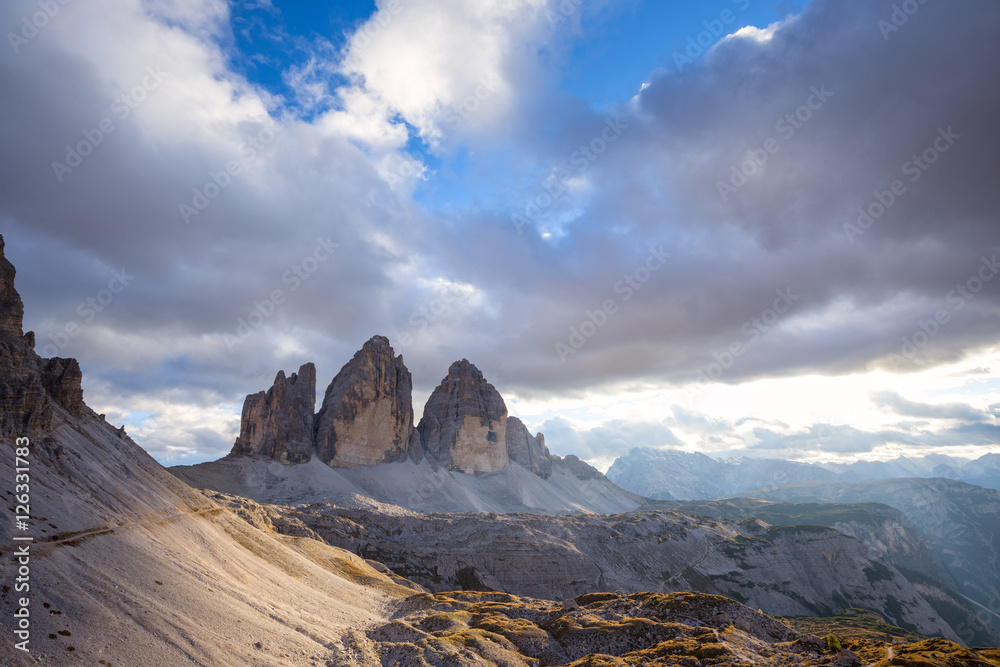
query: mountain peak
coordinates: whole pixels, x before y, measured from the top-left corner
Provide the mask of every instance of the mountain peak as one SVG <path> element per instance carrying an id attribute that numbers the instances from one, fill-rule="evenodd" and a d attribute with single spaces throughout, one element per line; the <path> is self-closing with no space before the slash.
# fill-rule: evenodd
<path id="1" fill-rule="evenodd" d="M 447 468 L 470 473 L 490 473 L 505 469 L 510 461 L 507 451 L 507 408 L 500 394 L 485 378 L 478 368 L 465 358 L 450 365 L 448 374 L 432 393 L 425 407 L 423 417 L 417 427 L 425 452 Z"/>
<path id="2" fill-rule="evenodd" d="M 312 457 L 313 414 L 315 403 L 316 370 L 312 362 L 301 365 L 298 372 L 286 378 L 284 371 L 278 371 L 271 389 L 246 396 L 241 419 L 241 431 L 231 451 L 231 455 L 263 455 L 277 460 L 291 463 L 306 462 Z"/>
<path id="3" fill-rule="evenodd" d="M 412 393 L 412 378 L 400 355 L 396 357 L 387 337 L 376 335 L 369 339 L 337 375 L 326 390 L 322 406 L 316 417 L 315 449 L 321 461 L 335 467 L 365 466 L 405 460 L 409 454 L 417 455 L 413 424 Z"/>

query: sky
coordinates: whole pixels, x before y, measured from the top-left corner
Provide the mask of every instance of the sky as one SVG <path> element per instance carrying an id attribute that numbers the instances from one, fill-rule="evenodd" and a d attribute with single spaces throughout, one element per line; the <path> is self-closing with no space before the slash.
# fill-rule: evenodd
<path id="1" fill-rule="evenodd" d="M 467 358 L 479 367 L 517 415 L 559 455 L 576 454 L 603 469 L 633 446 L 685 449 L 709 454 L 836 461 L 944 454 L 969 458 L 1000 450 L 1000 167 L 999 4 L 992 0 L 860 0 L 660 2 L 649 0 L 403 0 L 321 3 L 200 0 L 13 0 L 0 6 L 0 225 L 39 354 L 78 358 L 84 371 L 85 400 L 166 465 L 213 460 L 230 451 L 244 398 L 309 360 L 317 364 L 319 396 L 343 364 L 373 335 L 386 335 L 413 375 L 415 416 L 454 360 Z"/>

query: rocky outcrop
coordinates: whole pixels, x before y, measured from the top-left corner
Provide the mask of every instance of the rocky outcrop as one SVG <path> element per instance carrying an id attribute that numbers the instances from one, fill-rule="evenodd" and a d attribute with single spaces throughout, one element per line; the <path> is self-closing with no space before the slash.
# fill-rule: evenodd
<path id="1" fill-rule="evenodd" d="M 233 447 L 230 455 L 261 455 L 288 463 L 305 463 L 311 458 L 313 446 L 316 372 L 313 363 L 306 363 L 288 378 L 279 370 L 271 389 L 246 396 L 242 413 L 240 434 Z"/>
<path id="2" fill-rule="evenodd" d="M 75 416 L 81 416 L 84 408 L 82 385 L 82 372 L 76 359 L 70 358 L 51 358 L 46 361 L 43 370 L 43 383 L 46 389 L 55 401 L 68 411 Z"/>
<path id="3" fill-rule="evenodd" d="M 553 457 L 554 461 L 563 465 L 578 479 L 583 480 L 600 479 L 605 477 L 601 472 L 592 466 L 581 460 L 576 455 L 568 455 L 565 457 Z"/>
<path id="4" fill-rule="evenodd" d="M 507 410 L 502 397 L 477 368 L 464 358 L 452 364 L 447 375 L 429 398 L 418 427 L 423 450 L 427 456 L 445 468 L 470 473 L 491 473 L 505 469 L 509 464 L 506 442 Z"/>
<path id="5" fill-rule="evenodd" d="M 35 339 L 33 332 L 23 333 L 23 301 L 14 286 L 15 268 L 4 256 L 4 240 L 0 235 L 0 435 L 15 437 L 48 431 L 52 423 L 54 404 L 58 404 L 75 416 L 80 416 L 84 409 L 80 367 L 75 359 L 43 359 L 33 350 Z"/>
<path id="6" fill-rule="evenodd" d="M 339 372 L 327 389 L 320 412 L 316 416 L 316 449 L 319 459 L 333 467 L 354 467 L 401 461 L 410 453 L 413 434 L 412 380 L 401 356 L 395 356 L 387 338 L 374 335 Z"/>
<path id="7" fill-rule="evenodd" d="M 506 444 L 508 457 L 533 473 L 546 480 L 552 472 L 552 462 L 550 453 L 545 444 L 544 436 L 540 433 L 533 437 L 526 426 L 516 417 L 511 416 L 507 418 L 506 433 Z"/>

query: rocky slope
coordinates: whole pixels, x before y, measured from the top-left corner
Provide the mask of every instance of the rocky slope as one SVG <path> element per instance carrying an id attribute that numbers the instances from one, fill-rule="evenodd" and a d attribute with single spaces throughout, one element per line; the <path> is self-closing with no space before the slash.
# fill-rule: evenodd
<path id="1" fill-rule="evenodd" d="M 752 492 L 753 497 L 785 502 L 835 502 L 839 503 L 876 502 L 896 508 L 925 533 L 962 594 L 974 601 L 971 605 L 980 621 L 991 626 L 995 637 L 1000 631 L 1000 513 L 1000 492 L 946 479 L 894 479 L 851 484 L 823 483 L 787 486 Z M 975 636 L 975 627 L 959 628 L 959 635 L 972 641 Z"/>
<path id="2" fill-rule="evenodd" d="M 837 503 L 807 503 L 797 504 L 770 502 L 751 498 L 734 498 L 714 501 L 672 501 L 664 505 L 681 512 L 725 519 L 759 518 L 773 525 L 818 525 L 827 526 L 863 542 L 875 553 L 881 556 L 907 578 L 928 602 L 951 626 L 962 630 L 962 638 L 969 644 L 1000 644 L 1000 636 L 972 610 L 976 607 L 963 597 L 929 538 L 900 511 L 887 505 L 876 503 L 841 504 Z"/>
<path id="3" fill-rule="evenodd" d="M 269 506 L 260 511 L 276 531 L 307 528 L 327 542 L 384 564 L 397 574 L 436 592 L 459 589 L 503 592 L 523 596 L 563 599 L 595 591 L 695 591 L 725 595 L 769 613 L 794 616 L 831 614 L 856 605 L 877 610 L 898 625 L 924 633 L 957 639 L 956 635 L 906 578 L 857 540 L 820 526 L 772 526 L 758 520 L 722 521 L 699 519 L 675 512 L 649 511 L 624 514 L 558 517 L 524 514 L 420 514 L 369 502 L 364 508 L 337 507 L 327 504 L 297 507 Z M 244 504 L 246 499 L 218 496 L 218 502 Z"/>
<path id="4" fill-rule="evenodd" d="M 395 356 L 387 338 L 376 336 L 369 340 L 341 370 L 333 380 L 326 391 L 322 406 L 316 417 L 315 447 L 319 459 L 332 467 L 350 467 L 374 465 L 404 460 L 410 452 L 419 457 L 419 442 L 414 441 L 413 411 L 411 398 L 412 380 L 401 356 Z"/>
<path id="5" fill-rule="evenodd" d="M 168 473 L 119 429 L 112 426 L 83 403 L 79 367 L 72 359 L 43 360 L 32 350 L 33 336 L 22 332 L 20 299 L 14 287 L 14 269 L 3 256 L 0 237 L 0 396 L 4 416 L 0 428 L 0 492 L 9 513 L 0 526 L 0 614 L 4 631 L 0 646 L 0 665 L 134 665 L 174 667 L 178 665 L 325 664 L 339 655 L 343 633 L 386 622 L 388 608 L 415 592 L 413 585 L 403 586 L 354 555 L 315 541 L 286 537 L 260 531 Z M 29 600 L 26 635 L 19 637 L 13 633 L 15 613 L 23 607 L 22 598 Z M 12 519 L 23 492 L 29 494 L 29 517 L 23 530 Z M 15 473 L 28 476 L 28 490 L 14 488 Z M 22 578 L 27 587 L 15 591 L 14 573 Z M 25 652 L 14 646 L 25 640 Z"/>

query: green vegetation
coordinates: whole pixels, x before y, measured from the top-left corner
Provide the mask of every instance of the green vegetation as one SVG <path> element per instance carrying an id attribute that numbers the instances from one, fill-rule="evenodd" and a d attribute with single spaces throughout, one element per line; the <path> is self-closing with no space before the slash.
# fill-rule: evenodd
<path id="1" fill-rule="evenodd" d="M 877 612 L 859 608 L 846 608 L 836 615 L 804 617 L 778 617 L 799 632 L 818 635 L 834 634 L 841 640 L 856 640 L 867 639 L 885 642 L 891 642 L 896 640 L 915 641 L 922 639 L 921 635 L 887 623 Z"/>

